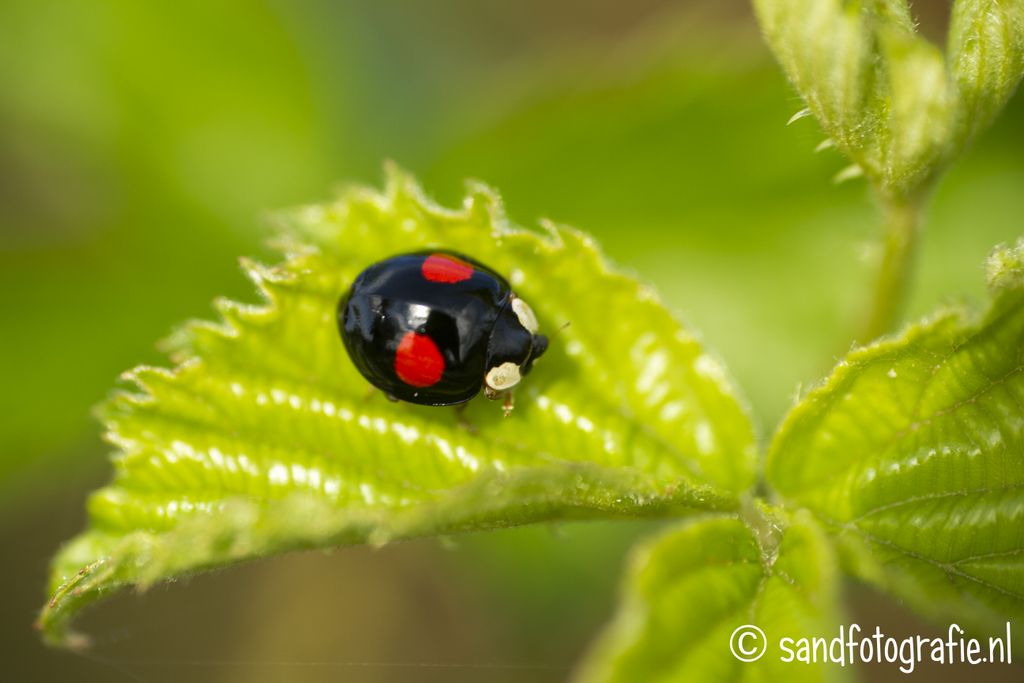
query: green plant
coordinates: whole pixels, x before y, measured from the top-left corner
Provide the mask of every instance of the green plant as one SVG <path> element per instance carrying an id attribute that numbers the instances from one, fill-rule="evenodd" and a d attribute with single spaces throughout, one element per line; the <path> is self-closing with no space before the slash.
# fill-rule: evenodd
<path id="1" fill-rule="evenodd" d="M 1024 5 L 1018 0 L 958 0 L 953 6 L 946 55 L 917 32 L 906 0 L 753 0 L 770 47 L 808 107 L 793 118 L 813 113 L 828 137 L 821 145 L 838 147 L 853 163 L 836 177 L 841 180 L 864 175 L 870 182 L 888 225 L 872 311 L 861 337 L 868 340 L 888 331 L 898 318 L 925 203 L 939 176 L 993 118 L 1013 93 L 1024 69 Z"/>
<path id="2" fill-rule="evenodd" d="M 76 642 L 65 628 L 76 610 L 110 592 L 291 549 L 366 543 L 554 520 L 620 516 L 688 517 L 639 550 L 627 581 L 622 610 L 579 671 L 581 681 L 683 680 L 772 675 L 778 660 L 742 665 L 728 653 L 729 633 L 742 623 L 795 637 L 831 634 L 839 620 L 839 569 L 882 587 L 936 619 L 951 617 L 983 629 L 1024 616 L 1024 376 L 1024 243 L 996 249 L 989 262 L 990 306 L 981 316 L 952 308 L 849 353 L 826 381 L 798 401 L 771 440 L 761 468 L 753 423 L 721 363 L 667 312 L 650 289 L 611 269 L 587 236 L 559 225 L 533 231 L 509 225 L 494 191 L 474 184 L 462 209 L 444 210 L 426 199 L 411 178 L 392 168 L 385 193 L 355 188 L 333 203 L 283 214 L 278 242 L 285 259 L 279 266 L 244 265 L 265 300 L 257 306 L 220 301 L 221 324 L 192 323 L 170 340 L 174 369 L 138 368 L 127 376 L 137 389 L 118 393 L 102 408 L 109 439 L 118 449 L 115 479 L 89 500 L 90 527 L 59 552 L 40 625 L 51 642 Z M 1006 101 L 1024 69 L 1022 2 L 957 2 L 947 58 L 915 33 L 905 2 L 755 2 L 771 47 L 828 136 L 872 182 L 890 229 L 865 339 L 888 331 L 896 320 L 926 197 L 941 172 Z M 456 247 L 508 274 L 548 330 L 571 322 L 518 395 L 516 413 L 507 421 L 490 404 L 469 406 L 470 432 L 450 412 L 371 399 L 341 348 L 334 322 L 336 300 L 361 267 L 382 257 L 424 246 Z M 837 671 L 822 666 L 781 669 L 788 675 L 819 679 Z"/>

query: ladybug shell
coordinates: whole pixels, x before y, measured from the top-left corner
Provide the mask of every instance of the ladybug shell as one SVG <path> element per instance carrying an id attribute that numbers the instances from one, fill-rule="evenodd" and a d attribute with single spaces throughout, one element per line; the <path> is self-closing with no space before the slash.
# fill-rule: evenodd
<path id="1" fill-rule="evenodd" d="M 366 379 L 393 398 L 418 404 L 440 406 L 462 403 L 474 397 L 482 387 L 491 334 L 499 317 L 511 300 L 512 292 L 506 280 L 485 266 L 460 254 L 443 251 L 427 251 L 395 256 L 374 264 L 362 272 L 339 303 L 338 322 L 344 344 L 355 366 Z"/>

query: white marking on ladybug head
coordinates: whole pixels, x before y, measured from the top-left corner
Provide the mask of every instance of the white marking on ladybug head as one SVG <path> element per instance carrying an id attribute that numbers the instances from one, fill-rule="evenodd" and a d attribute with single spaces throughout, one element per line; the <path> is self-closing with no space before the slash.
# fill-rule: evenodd
<path id="1" fill-rule="evenodd" d="M 498 392 L 507 390 L 517 385 L 521 379 L 521 375 L 519 366 L 512 362 L 506 362 L 490 369 L 485 376 L 485 382 L 488 388 Z"/>
<path id="2" fill-rule="evenodd" d="M 527 303 L 522 298 L 514 297 L 511 303 L 512 309 L 521 324 L 530 334 L 535 335 L 539 329 L 539 324 L 534 313 Z"/>

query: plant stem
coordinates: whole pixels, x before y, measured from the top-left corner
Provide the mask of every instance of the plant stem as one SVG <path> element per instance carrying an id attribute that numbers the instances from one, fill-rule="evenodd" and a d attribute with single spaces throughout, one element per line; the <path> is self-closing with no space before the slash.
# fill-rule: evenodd
<path id="1" fill-rule="evenodd" d="M 883 212 L 886 228 L 883 256 L 874 289 L 872 304 L 860 341 L 866 342 L 891 331 L 898 321 L 904 305 L 914 260 L 914 254 L 921 223 L 923 202 L 920 197 L 886 199 L 883 204 Z"/>
<path id="2" fill-rule="evenodd" d="M 774 562 L 778 552 L 778 547 L 781 541 L 782 531 L 779 521 L 770 511 L 769 507 L 761 499 L 745 495 L 741 500 L 739 515 L 753 533 L 759 546 L 762 562 L 766 568 L 770 567 Z"/>

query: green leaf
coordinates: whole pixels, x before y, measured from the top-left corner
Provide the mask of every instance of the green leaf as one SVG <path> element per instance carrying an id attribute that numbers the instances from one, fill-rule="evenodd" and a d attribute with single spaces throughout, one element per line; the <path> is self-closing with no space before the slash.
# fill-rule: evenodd
<path id="1" fill-rule="evenodd" d="M 354 188 L 336 202 L 286 213 L 280 242 L 287 259 L 277 267 L 244 264 L 266 301 L 258 306 L 218 301 L 222 324 L 194 323 L 170 340 L 177 366 L 172 370 L 144 367 L 127 374 L 139 391 L 117 393 L 103 410 L 109 441 L 117 447 L 115 480 L 89 500 L 90 527 L 61 551 L 54 563 L 51 600 L 39 622 L 51 641 L 63 638 L 66 618 L 83 605 L 112 590 L 290 549 L 367 542 L 578 517 L 663 514 L 694 509 L 731 509 L 753 480 L 755 446 L 752 426 L 721 365 L 666 311 L 650 288 L 610 269 L 589 237 L 572 229 L 549 225 L 542 233 L 509 226 L 493 191 L 474 184 L 462 210 L 445 210 L 426 200 L 412 180 L 394 170 L 384 194 Z M 389 403 L 360 377 L 345 354 L 336 329 L 336 303 L 360 270 L 385 256 L 426 247 L 454 247 L 509 275 L 515 290 L 531 303 L 547 333 L 569 322 L 517 393 L 514 415 L 505 420 L 498 405 L 480 399 L 465 412 L 473 430 L 464 428 L 453 410 Z"/>
<path id="2" fill-rule="evenodd" d="M 756 533 L 737 517 L 717 516 L 678 525 L 639 549 L 632 557 L 618 614 L 591 651 L 576 678 L 581 683 L 667 683 L 671 681 L 817 681 L 842 679 L 843 669 L 830 663 L 809 664 L 779 661 L 786 654 L 778 642 L 783 638 L 836 637 L 839 628 L 837 565 L 829 540 L 805 511 L 794 516 L 783 531 L 770 512 L 760 521 L 768 526 Z M 758 626 L 767 637 L 765 654 L 755 662 L 742 662 L 732 655 L 729 642 L 736 628 L 746 625 Z M 753 648 L 754 641 L 742 643 L 745 649 Z"/>
<path id="3" fill-rule="evenodd" d="M 953 7 L 947 51 L 951 70 L 959 91 L 961 136 L 965 143 L 991 121 L 1014 92 L 1024 73 L 1024 3 L 1020 0 L 957 0 Z"/>
<path id="4" fill-rule="evenodd" d="M 900 337 L 882 340 L 848 355 L 825 383 L 799 402 L 785 419 L 770 448 L 766 473 L 770 483 L 787 501 L 810 508 L 842 540 L 851 568 L 862 577 L 887 587 L 936 620 L 955 616 L 982 627 L 999 627 L 1007 618 L 1024 619 L 1024 285 L 1024 242 L 998 249 L 988 262 L 993 301 L 986 315 L 974 321 L 961 311 L 944 311 L 907 329 Z"/>
<path id="5" fill-rule="evenodd" d="M 957 102 L 941 51 L 917 34 L 905 0 L 755 0 L 754 5 L 767 41 L 786 74 L 830 138 L 884 194 L 898 198 L 913 195 L 933 178 L 948 154 Z"/>
<path id="6" fill-rule="evenodd" d="M 941 51 L 931 43 L 901 26 L 898 30 L 887 27 L 878 31 L 882 62 L 885 66 L 887 83 L 878 103 L 885 115 L 884 123 L 879 129 L 874 143 L 881 168 L 874 171 L 881 175 L 883 187 L 891 194 L 901 195 L 912 194 L 936 175 L 950 154 L 953 122 L 957 112 L 957 101 Z"/>

